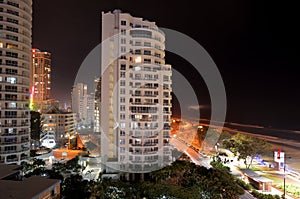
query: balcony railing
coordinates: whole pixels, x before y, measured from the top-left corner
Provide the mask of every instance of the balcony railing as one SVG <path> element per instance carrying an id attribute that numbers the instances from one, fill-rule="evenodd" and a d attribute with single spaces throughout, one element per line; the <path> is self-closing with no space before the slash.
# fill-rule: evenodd
<path id="1" fill-rule="evenodd" d="M 2 141 L 0 143 L 2 145 L 10 145 L 23 144 L 29 142 L 29 140 L 28 140 L 24 139 L 26 140 L 16 141 L 12 141 L 8 142 Z"/>
<path id="2" fill-rule="evenodd" d="M 148 160 L 144 160 L 145 163 L 153 163 L 159 161 L 155 159 L 150 159 Z"/>
<path id="3" fill-rule="evenodd" d="M 29 148 L 24 148 L 20 150 L 14 150 L 0 151 L 0 154 L 5 154 L 20 153 L 25 151 L 29 151 Z"/>
<path id="4" fill-rule="evenodd" d="M 159 151 L 144 151 L 144 153 L 142 154 L 148 155 L 152 155 L 157 153 Z"/>
<path id="5" fill-rule="evenodd" d="M 159 143 L 144 143 L 143 146 L 155 146 Z"/>
<path id="6" fill-rule="evenodd" d="M 137 105 L 156 105 L 159 103 L 144 103 L 138 102 L 134 102 L 130 104 Z"/>
<path id="7" fill-rule="evenodd" d="M 9 162 L 14 162 L 18 161 L 18 158 L 16 158 L 8 159 L 7 157 L 6 161 Z"/>
<path id="8" fill-rule="evenodd" d="M 131 146 L 144 146 L 140 143 L 132 143 Z"/>

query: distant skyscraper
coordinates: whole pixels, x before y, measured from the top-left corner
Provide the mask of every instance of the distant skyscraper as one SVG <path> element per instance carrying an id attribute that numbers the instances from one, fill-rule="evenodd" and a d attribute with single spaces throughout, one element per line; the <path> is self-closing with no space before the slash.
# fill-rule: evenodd
<path id="1" fill-rule="evenodd" d="M 2 0 L 0 3 L 0 163 L 16 163 L 18 164 L 29 158 L 30 152 L 30 133 L 29 129 L 30 125 L 29 102 L 30 79 L 31 54 L 32 14 L 32 0 L 8 0 Z"/>
<path id="2" fill-rule="evenodd" d="M 94 116 L 94 132 L 99 133 L 100 133 L 100 113 L 101 97 L 101 78 L 97 78 L 96 80 L 95 78 L 95 103 L 94 107 L 95 105 Z"/>
<path id="3" fill-rule="evenodd" d="M 163 32 L 159 30 L 155 23 L 144 20 L 141 18 L 133 17 L 127 13 L 121 13 L 118 9 L 113 12 L 102 13 L 102 42 L 106 40 L 108 43 L 104 44 L 102 51 L 102 66 L 101 107 L 101 152 L 102 162 L 106 167 L 106 172 L 123 172 L 126 178 L 141 176 L 137 174 L 132 175 L 128 173 L 142 173 L 157 169 L 171 163 L 171 148 L 169 145 L 169 139 L 171 116 L 171 66 L 165 64 L 165 42 L 165 36 Z M 108 66 L 104 64 L 111 62 Z"/>
<path id="4" fill-rule="evenodd" d="M 32 56 L 33 62 L 32 60 L 31 81 L 31 86 L 34 86 L 34 92 L 33 96 L 34 102 L 42 104 L 41 103 L 44 101 L 50 99 L 51 83 L 51 55 L 49 52 L 41 51 L 38 49 L 32 49 Z"/>
<path id="5" fill-rule="evenodd" d="M 81 83 L 77 83 L 77 84 L 73 86 L 72 93 L 72 112 L 77 114 L 78 124 L 79 126 L 83 125 L 88 127 L 92 127 L 94 120 L 94 98 L 93 94 L 88 94 L 88 89 L 86 84 Z"/>

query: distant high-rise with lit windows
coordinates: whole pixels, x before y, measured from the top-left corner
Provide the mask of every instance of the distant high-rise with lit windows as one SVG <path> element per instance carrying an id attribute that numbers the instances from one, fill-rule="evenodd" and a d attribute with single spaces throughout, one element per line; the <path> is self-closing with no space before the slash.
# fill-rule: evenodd
<path id="1" fill-rule="evenodd" d="M 89 129 L 93 128 L 94 120 L 94 112 L 95 102 L 94 95 L 93 93 L 89 94 L 88 93 L 88 89 L 87 84 L 82 83 L 78 83 L 73 86 L 71 95 L 72 99 L 72 113 L 76 113 L 77 119 L 77 124 L 79 128 L 83 127 L 85 128 L 89 128 Z"/>
<path id="2" fill-rule="evenodd" d="M 19 164 L 23 161 L 26 161 L 30 156 L 30 123 L 29 104 L 30 82 L 31 53 L 32 31 L 32 0 L 0 0 L 0 163 L 15 164 Z"/>
<path id="3" fill-rule="evenodd" d="M 31 88 L 33 92 L 33 97 L 34 103 L 39 107 L 35 107 L 38 109 L 42 109 L 38 106 L 43 104 L 46 100 L 50 99 L 51 85 L 51 53 L 37 49 L 32 49 L 32 59 L 31 80 Z"/>
<path id="4" fill-rule="evenodd" d="M 171 163 L 172 159 L 171 152 L 171 146 L 169 145 L 171 114 L 171 97 L 172 73 L 170 65 L 165 64 L 165 35 L 154 23 L 138 17 L 134 17 L 127 13 L 123 13 L 119 10 L 115 10 L 114 12 L 102 13 L 102 64 L 100 124 L 101 130 L 101 160 L 107 173 L 118 173 L 122 176 L 128 179 L 134 180 L 143 178 L 143 174 L 160 168 Z"/>
<path id="5" fill-rule="evenodd" d="M 94 132 L 96 133 L 100 133 L 100 116 L 101 100 L 101 78 L 96 78 L 94 81 L 95 90 L 94 103 Z"/>

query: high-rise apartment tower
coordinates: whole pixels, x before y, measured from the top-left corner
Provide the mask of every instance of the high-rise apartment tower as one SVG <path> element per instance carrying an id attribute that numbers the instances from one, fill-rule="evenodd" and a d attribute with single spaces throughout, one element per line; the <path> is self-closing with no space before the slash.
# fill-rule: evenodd
<path id="1" fill-rule="evenodd" d="M 101 154 L 102 162 L 107 173 L 120 173 L 127 178 L 132 178 L 129 176 L 144 176 L 137 173 L 146 173 L 172 163 L 171 148 L 169 144 L 169 136 L 171 129 L 170 125 L 171 119 L 171 77 L 172 73 L 170 65 L 165 64 L 165 34 L 158 28 L 154 22 L 150 22 L 141 18 L 134 17 L 127 13 L 123 13 L 119 10 L 114 11 L 102 14 L 102 56 L 101 67 L 102 71 L 101 88 L 101 117 L 100 121 L 101 133 Z"/>
<path id="2" fill-rule="evenodd" d="M 32 0 L 0 0 L 0 162 L 9 164 L 14 163 L 19 164 L 29 158 L 30 152 L 30 130 L 29 132 L 30 124 L 29 104 L 30 76 L 31 57 L 32 27 Z"/>
<path id="3" fill-rule="evenodd" d="M 32 49 L 32 58 L 31 81 L 31 88 L 34 87 L 33 99 L 35 103 L 40 104 L 45 101 L 49 99 L 50 99 L 51 83 L 51 55 L 49 52 L 41 51 L 38 49 Z"/>

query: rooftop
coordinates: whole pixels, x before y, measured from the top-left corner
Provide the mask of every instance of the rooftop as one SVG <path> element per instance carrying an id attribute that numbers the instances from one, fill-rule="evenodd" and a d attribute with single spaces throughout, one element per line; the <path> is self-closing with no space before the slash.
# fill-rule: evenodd
<path id="1" fill-rule="evenodd" d="M 13 174 L 19 173 L 19 171 L 21 167 L 20 165 L 12 165 L 0 164 L 0 179 L 2 179 Z"/>
<path id="2" fill-rule="evenodd" d="M 243 173 L 254 180 L 258 182 L 273 182 L 273 180 L 260 176 L 259 174 L 254 171 L 250 169 L 240 169 L 242 173 Z"/>
<path id="3" fill-rule="evenodd" d="M 37 176 L 32 176 L 21 181 L 5 180 L 0 180 L 0 188 L 1 198 L 10 198 L 19 199 L 32 198 L 46 191 L 52 187 L 55 186 L 60 183 L 60 180 L 54 179 L 48 179 L 47 177 Z"/>
<path id="4" fill-rule="evenodd" d="M 14 180 L 17 178 L 11 178 L 7 179 L 6 177 L 19 174 L 19 170 L 23 167 L 19 165 L 12 165 L 0 164 L 0 193 L 1 193 L 0 197 L 9 199 L 10 198 L 19 199 L 32 198 L 46 191 L 60 183 L 62 181 L 55 179 L 50 179 L 46 177 L 38 176 L 33 176 L 29 178 L 24 178 L 21 180 Z"/>

